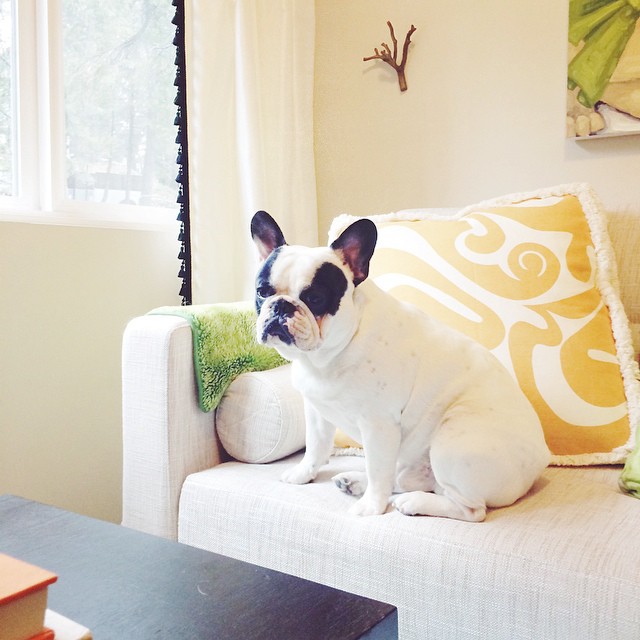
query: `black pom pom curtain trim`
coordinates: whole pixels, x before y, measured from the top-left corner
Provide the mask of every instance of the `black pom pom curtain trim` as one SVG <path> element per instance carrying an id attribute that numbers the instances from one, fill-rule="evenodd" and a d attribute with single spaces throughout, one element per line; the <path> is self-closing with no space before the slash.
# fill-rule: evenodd
<path id="1" fill-rule="evenodd" d="M 172 21 L 176 28 L 173 44 L 176 48 L 176 76 L 174 84 L 176 88 L 176 97 L 174 101 L 177 108 L 176 116 L 174 123 L 178 129 L 176 140 L 178 151 L 176 162 L 178 166 L 178 173 L 176 179 L 178 186 L 177 202 L 180 206 L 178 218 L 180 225 L 179 239 L 180 249 L 178 256 L 181 265 L 178 276 L 182 281 L 180 295 L 183 305 L 192 305 L 191 266 L 191 242 L 189 208 L 189 182 L 186 91 L 185 38 L 185 13 L 184 0 L 172 0 L 172 4 L 176 8 L 175 15 Z"/>

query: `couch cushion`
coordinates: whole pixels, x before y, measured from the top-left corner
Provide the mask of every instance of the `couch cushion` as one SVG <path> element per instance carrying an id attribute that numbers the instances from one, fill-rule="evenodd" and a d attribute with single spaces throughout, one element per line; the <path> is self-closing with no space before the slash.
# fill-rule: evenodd
<path id="1" fill-rule="evenodd" d="M 607 232 L 607 222 L 594 193 L 585 185 L 569 185 L 532 193 L 509 196 L 468 207 L 451 219 L 418 210 L 371 217 L 378 227 L 379 238 L 369 274 L 381 288 L 419 307 L 485 345 L 511 371 L 539 414 L 555 464 L 579 465 L 623 462 L 634 444 L 634 433 L 640 418 L 640 390 L 629 324 L 619 297 L 616 262 Z M 336 236 L 354 217 L 344 216 L 335 220 L 329 236 Z"/>
<path id="2" fill-rule="evenodd" d="M 267 463 L 287 456 L 303 448 L 305 444 L 305 425 L 302 397 L 291 385 L 291 365 L 285 365 L 267 371 L 243 373 L 233 381 L 226 391 L 216 411 L 216 429 L 221 442 L 227 453 L 239 461 L 253 463 Z"/>
<path id="3" fill-rule="evenodd" d="M 512 640 L 535 637 L 573 639 L 597 638 L 636 639 L 640 623 L 640 545 L 634 544 L 640 524 L 640 503 L 617 490 L 618 467 L 548 468 L 529 495 L 508 508 L 492 510 L 482 524 L 427 517 L 408 517 L 394 511 L 384 515 L 357 519 L 346 512 L 354 499 L 336 490 L 331 475 L 363 466 L 362 458 L 334 457 L 312 484 L 300 486 L 279 482 L 281 471 L 299 459 L 299 455 L 268 465 L 248 465 L 232 462 L 189 476 L 183 486 L 179 519 L 179 538 L 182 542 L 394 604 L 399 608 L 400 637 L 404 640 L 428 638 L 484 638 Z"/>
<path id="4" fill-rule="evenodd" d="M 638 257 L 638 246 L 640 246 L 640 222 L 638 212 L 624 211 L 611 211 L 609 215 L 609 233 L 615 250 L 620 278 L 621 297 L 631 324 L 640 324 L 640 261 Z M 636 346 L 640 349 L 640 343 Z"/>

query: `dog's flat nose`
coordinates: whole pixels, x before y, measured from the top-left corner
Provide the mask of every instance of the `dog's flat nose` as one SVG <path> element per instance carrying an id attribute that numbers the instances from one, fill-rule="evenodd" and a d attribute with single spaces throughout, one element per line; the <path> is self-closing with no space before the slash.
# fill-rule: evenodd
<path id="1" fill-rule="evenodd" d="M 267 336 L 272 336 L 280 339 L 283 343 L 288 345 L 293 343 L 293 338 L 286 324 L 287 318 L 283 316 L 279 316 L 274 318 L 264 329 L 263 336 L 263 341 L 266 341 Z"/>
<path id="2" fill-rule="evenodd" d="M 268 333 L 278 338 L 286 344 L 291 344 L 293 340 L 292 336 L 289 330 L 285 324 L 285 320 L 281 317 L 279 321 L 275 321 L 270 325 L 268 329 Z"/>
<path id="3" fill-rule="evenodd" d="M 295 341 L 288 327 L 288 322 L 294 315 L 296 311 L 296 305 L 285 299 L 279 298 L 273 302 L 269 310 L 268 318 L 264 325 L 262 335 L 262 341 L 265 342 L 269 336 L 277 338 L 284 344 L 290 345 Z"/>
<path id="4" fill-rule="evenodd" d="M 283 299 L 279 299 L 274 302 L 272 307 L 272 311 L 273 315 L 286 318 L 293 316 L 296 310 L 295 305 L 288 301 Z"/>

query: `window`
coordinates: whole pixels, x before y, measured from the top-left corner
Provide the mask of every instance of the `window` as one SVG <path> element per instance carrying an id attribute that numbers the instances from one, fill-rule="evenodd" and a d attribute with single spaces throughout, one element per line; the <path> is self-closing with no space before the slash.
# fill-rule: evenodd
<path id="1" fill-rule="evenodd" d="M 16 160 L 14 156 L 15 149 L 14 136 L 15 113 L 14 60 L 15 49 L 11 15 L 11 3 L 7 0 L 0 0 L 0 196 L 12 196 L 16 194 L 15 179 L 15 170 Z"/>
<path id="2" fill-rule="evenodd" d="M 167 0 L 120 0 L 111 3 L 100 0 L 0 0 L 0 211 L 3 218 L 90 224 L 165 223 L 177 215 L 175 100 L 174 6 Z"/>

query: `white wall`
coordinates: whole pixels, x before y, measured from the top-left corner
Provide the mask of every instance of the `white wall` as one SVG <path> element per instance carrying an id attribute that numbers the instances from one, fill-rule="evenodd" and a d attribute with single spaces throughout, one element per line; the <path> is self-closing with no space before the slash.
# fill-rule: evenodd
<path id="1" fill-rule="evenodd" d="M 121 335 L 128 320 L 162 304 L 179 304 L 177 228 L 147 231 L 68 227 L 0 222 L 0 493 L 12 493 L 117 523 L 121 515 Z"/>
<path id="2" fill-rule="evenodd" d="M 318 178 L 320 234 L 324 238 L 331 219 L 339 213 L 367 214 L 423 206 L 461 206 L 499 195 L 574 181 L 590 181 L 608 208 L 624 208 L 640 212 L 640 136 L 579 142 L 564 139 L 568 3 L 555 0 L 518 1 L 500 0 L 393 0 L 316 0 L 316 167 Z M 407 65 L 408 92 L 399 92 L 395 71 L 380 61 L 362 62 L 383 41 L 390 43 L 386 20 L 393 22 L 400 47 L 412 22 L 416 27 Z"/>

